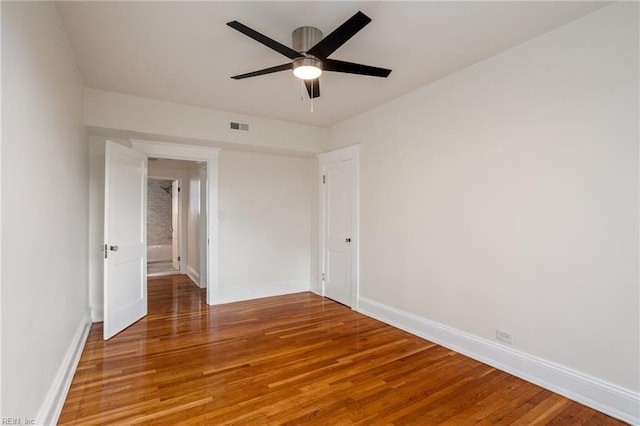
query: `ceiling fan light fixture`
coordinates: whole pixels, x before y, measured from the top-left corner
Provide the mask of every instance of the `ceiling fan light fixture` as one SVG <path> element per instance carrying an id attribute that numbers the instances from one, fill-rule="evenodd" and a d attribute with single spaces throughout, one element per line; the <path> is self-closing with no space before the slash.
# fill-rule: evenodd
<path id="1" fill-rule="evenodd" d="M 310 57 L 306 57 L 302 58 L 298 58 L 293 61 L 293 74 L 298 78 L 304 80 L 312 80 L 318 78 L 322 73 L 322 61 L 316 58 Z"/>

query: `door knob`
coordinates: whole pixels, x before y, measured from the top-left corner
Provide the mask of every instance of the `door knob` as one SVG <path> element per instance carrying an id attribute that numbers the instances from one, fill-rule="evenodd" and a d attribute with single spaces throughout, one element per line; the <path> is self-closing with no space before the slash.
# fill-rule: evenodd
<path id="1" fill-rule="evenodd" d="M 346 243 L 350 243 L 351 242 L 351 238 L 347 238 L 345 239 Z"/>
<path id="2" fill-rule="evenodd" d="M 118 245 L 112 245 L 109 247 L 110 251 L 117 252 L 119 248 Z"/>

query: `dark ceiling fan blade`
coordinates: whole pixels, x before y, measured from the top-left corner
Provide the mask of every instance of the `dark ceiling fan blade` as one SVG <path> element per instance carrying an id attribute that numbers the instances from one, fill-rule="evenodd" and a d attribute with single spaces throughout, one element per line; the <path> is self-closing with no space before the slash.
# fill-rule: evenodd
<path id="1" fill-rule="evenodd" d="M 316 98 L 320 96 L 319 82 L 319 78 L 315 78 L 317 79 L 309 80 L 303 80 L 310 98 Z"/>
<path id="2" fill-rule="evenodd" d="M 370 18 L 360 11 L 359 11 L 335 30 L 312 47 L 307 53 L 321 59 L 325 59 L 363 28 L 372 20 Z"/>
<path id="3" fill-rule="evenodd" d="M 298 52 L 256 31 L 244 25 L 237 21 L 232 21 L 227 23 L 227 25 L 233 28 L 251 38 L 274 50 L 291 59 L 304 56 Z"/>
<path id="4" fill-rule="evenodd" d="M 293 69 L 293 63 L 288 63 L 256 71 L 244 74 L 233 76 L 230 78 L 237 79 L 242 79 L 257 76 L 268 74 L 281 71 Z"/>
<path id="5" fill-rule="evenodd" d="M 360 64 L 337 60 L 327 59 L 323 61 L 323 71 L 330 71 L 346 73 L 357 74 L 380 77 L 388 77 L 392 70 Z"/>

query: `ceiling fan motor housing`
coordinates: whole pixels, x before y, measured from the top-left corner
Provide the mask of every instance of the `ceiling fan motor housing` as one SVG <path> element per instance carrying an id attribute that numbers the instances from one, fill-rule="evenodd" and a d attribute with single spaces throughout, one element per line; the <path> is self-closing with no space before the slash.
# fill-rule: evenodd
<path id="1" fill-rule="evenodd" d="M 292 48 L 296 51 L 303 54 L 304 57 L 293 59 L 293 65 L 294 75 L 302 79 L 317 78 L 322 69 L 322 61 L 314 56 L 305 54 L 322 39 L 323 33 L 315 27 L 305 26 L 295 29 L 292 33 Z M 316 69 L 316 72 L 310 75 L 305 74 Z"/>
<path id="2" fill-rule="evenodd" d="M 308 26 L 296 28 L 292 33 L 292 48 L 296 51 L 301 53 L 305 53 L 319 42 L 323 37 L 323 33 L 318 29 L 314 27 Z"/>

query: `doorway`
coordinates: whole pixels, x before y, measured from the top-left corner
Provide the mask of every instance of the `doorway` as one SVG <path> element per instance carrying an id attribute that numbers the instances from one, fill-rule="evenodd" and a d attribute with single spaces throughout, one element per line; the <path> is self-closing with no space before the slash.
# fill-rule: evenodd
<path id="1" fill-rule="evenodd" d="M 180 240 L 181 206 L 180 194 L 181 184 L 179 179 L 171 179 L 149 176 L 147 180 L 147 275 L 150 277 L 176 274 L 181 272 L 180 262 L 182 255 Z"/>
<path id="2" fill-rule="evenodd" d="M 198 169 L 201 185 L 199 185 L 200 197 L 200 209 L 201 216 L 199 232 L 200 238 L 198 242 L 200 249 L 199 279 L 193 281 L 198 282 L 200 287 L 206 289 L 207 305 L 215 304 L 215 298 L 218 288 L 218 246 L 217 242 L 218 226 L 218 157 L 219 149 L 205 146 L 187 145 L 132 139 L 131 141 L 133 149 L 145 153 L 148 157 L 166 160 L 180 160 L 192 162 L 198 162 L 203 166 Z M 191 277 L 189 268 L 184 263 L 184 256 L 181 256 L 180 265 L 180 270 Z M 181 241 L 188 230 L 183 227 Z M 183 219 L 182 224 L 187 223 Z M 193 199 L 197 196 L 193 194 Z"/>

